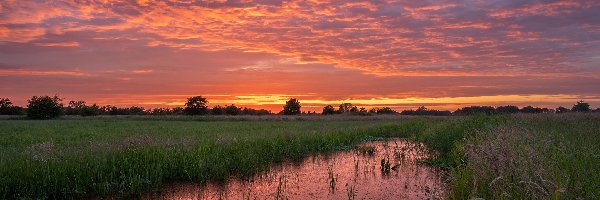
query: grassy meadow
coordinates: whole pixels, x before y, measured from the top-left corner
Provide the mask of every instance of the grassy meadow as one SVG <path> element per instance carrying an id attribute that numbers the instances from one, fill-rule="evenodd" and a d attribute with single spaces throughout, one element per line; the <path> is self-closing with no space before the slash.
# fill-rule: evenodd
<path id="1" fill-rule="evenodd" d="M 393 116 L 339 117 L 317 116 L 282 118 L 276 116 L 219 118 L 211 117 L 110 117 L 66 118 L 42 121 L 18 119 L 0 119 L 0 199 L 14 199 L 33 198 L 50 199 L 79 198 L 103 196 L 136 196 L 143 192 L 159 189 L 162 185 L 173 182 L 189 182 L 224 181 L 231 177 L 243 178 L 268 169 L 269 165 L 289 160 L 298 161 L 310 154 L 349 149 L 360 142 L 395 137 L 407 138 L 425 143 L 438 157 L 423 162 L 447 169 L 449 186 L 447 197 L 452 200 L 479 197 L 490 199 L 600 199 L 600 114 L 548 114 L 453 117 L 407 117 Z"/>

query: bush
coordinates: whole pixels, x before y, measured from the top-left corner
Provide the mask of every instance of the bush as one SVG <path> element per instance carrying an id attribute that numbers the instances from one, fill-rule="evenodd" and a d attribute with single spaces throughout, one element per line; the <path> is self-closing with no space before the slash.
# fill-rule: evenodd
<path id="1" fill-rule="evenodd" d="M 50 119 L 55 118 L 62 115 L 63 103 L 59 103 L 63 100 L 56 96 L 52 97 L 46 96 L 42 96 L 38 97 L 34 95 L 28 102 L 27 117 L 34 119 Z"/>
<path id="2" fill-rule="evenodd" d="M 212 108 L 210 113 L 213 115 L 224 115 L 225 113 L 225 108 L 219 105 L 217 105 Z"/>
<path id="3" fill-rule="evenodd" d="M 242 113 L 242 109 L 241 109 L 236 106 L 232 104 L 231 105 L 226 107 L 225 109 L 225 113 L 228 115 L 240 115 Z"/>
<path id="4" fill-rule="evenodd" d="M 426 106 L 422 106 L 415 110 L 405 110 L 400 113 L 400 114 L 405 115 L 422 115 L 441 116 L 447 116 L 451 115 L 451 112 L 449 111 L 431 110 L 425 107 Z"/>
<path id="5" fill-rule="evenodd" d="M 520 111 L 520 112 L 525 113 L 546 113 L 551 111 L 547 108 L 541 108 L 529 106 L 525 106 L 527 107 L 523 107 Z"/>
<path id="6" fill-rule="evenodd" d="M 358 108 L 352 104 L 350 103 L 343 103 L 339 105 L 339 107 L 338 112 L 341 113 L 354 112 L 358 112 Z"/>
<path id="7" fill-rule="evenodd" d="M 500 106 L 496 108 L 496 113 L 501 114 L 506 114 L 519 113 L 520 110 L 519 109 L 517 106 L 508 105 L 506 106 Z"/>
<path id="8" fill-rule="evenodd" d="M 296 99 L 294 98 L 290 98 L 286 103 L 283 108 L 282 114 L 287 115 L 297 115 L 301 114 L 300 108 L 301 108 L 300 102 Z"/>
<path id="9" fill-rule="evenodd" d="M 466 115 L 481 114 L 485 114 L 489 115 L 494 114 L 495 110 L 494 107 L 488 106 L 470 106 L 468 107 L 464 107 L 455 111 L 454 114 L 457 115 Z"/>
<path id="10" fill-rule="evenodd" d="M 583 101 L 581 101 L 577 102 L 572 108 L 571 111 L 578 112 L 587 112 L 591 111 L 590 106 L 589 104 Z"/>
<path id="11" fill-rule="evenodd" d="M 14 106 L 11 101 L 7 98 L 0 98 L 0 115 L 22 115 L 23 113 L 23 108 L 18 106 Z"/>
<path id="12" fill-rule="evenodd" d="M 91 106 L 85 106 L 80 110 L 79 115 L 82 116 L 93 116 L 100 115 L 101 113 L 100 107 L 98 105 L 94 104 Z"/>
<path id="13" fill-rule="evenodd" d="M 206 104 L 208 103 L 207 99 L 200 96 L 195 96 L 187 99 L 187 101 L 185 105 L 184 112 L 189 115 L 201 115 L 208 114 L 208 108 Z"/>
<path id="14" fill-rule="evenodd" d="M 566 113 L 571 111 L 567 108 L 560 106 L 561 107 L 556 108 L 555 112 L 558 113 Z"/>
<path id="15" fill-rule="evenodd" d="M 384 107 L 380 109 L 376 109 L 376 113 L 379 114 L 397 114 L 397 112 L 391 108 L 389 107 Z"/>
<path id="16" fill-rule="evenodd" d="M 247 115 L 268 115 L 272 114 L 271 111 L 263 109 L 258 110 L 251 108 L 245 108 L 242 110 L 242 114 Z"/>
<path id="17" fill-rule="evenodd" d="M 328 105 L 324 107 L 322 113 L 324 115 L 328 115 L 335 114 L 336 112 L 335 108 L 331 105 Z"/>

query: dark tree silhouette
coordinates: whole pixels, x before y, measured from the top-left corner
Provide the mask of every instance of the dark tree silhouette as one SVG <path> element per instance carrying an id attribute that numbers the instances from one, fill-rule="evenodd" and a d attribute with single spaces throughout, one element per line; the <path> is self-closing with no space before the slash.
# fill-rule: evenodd
<path id="1" fill-rule="evenodd" d="M 84 101 L 75 101 L 71 100 L 73 101 L 69 101 L 68 105 L 64 110 L 64 114 L 67 115 L 81 115 L 82 112 L 86 106 L 86 102 Z"/>
<path id="2" fill-rule="evenodd" d="M 7 109 L 11 107 L 12 107 L 12 102 L 7 98 L 0 98 L 0 112 L 5 111 L 5 109 Z"/>
<path id="3" fill-rule="evenodd" d="M 571 111 L 578 112 L 587 112 L 591 111 L 590 106 L 590 105 L 582 100 L 578 102 L 572 107 Z"/>
<path id="4" fill-rule="evenodd" d="M 450 111 L 431 110 L 425 107 L 426 106 L 422 106 L 415 110 L 405 110 L 400 113 L 403 115 L 422 115 L 441 116 L 448 116 L 452 114 Z"/>
<path id="5" fill-rule="evenodd" d="M 457 110 L 453 113 L 456 115 L 469 115 L 481 113 L 481 114 L 485 114 L 489 115 L 494 114 L 495 110 L 493 107 L 489 106 L 469 106 Z"/>
<path id="6" fill-rule="evenodd" d="M 213 107 L 210 112 L 213 115 L 224 115 L 225 113 L 225 108 L 219 105 L 217 105 Z"/>
<path id="7" fill-rule="evenodd" d="M 172 109 L 172 114 L 175 115 L 179 115 L 184 114 L 184 109 L 180 107 L 176 107 Z"/>
<path id="8" fill-rule="evenodd" d="M 324 107 L 322 113 L 324 115 L 331 115 L 336 113 L 336 112 L 335 108 L 331 105 L 328 105 Z"/>
<path id="9" fill-rule="evenodd" d="M 377 114 L 396 114 L 397 112 L 389 107 L 384 107 L 380 109 L 377 109 Z"/>
<path id="10" fill-rule="evenodd" d="M 355 111 L 355 112 L 359 110 L 358 109 L 350 103 L 343 103 L 339 105 L 339 106 L 338 112 L 341 113 L 345 113 Z"/>
<path id="11" fill-rule="evenodd" d="M 62 99 L 57 96 L 52 97 L 46 96 L 33 96 L 29 101 L 28 99 L 27 115 L 29 118 L 36 119 L 51 119 L 62 115 L 63 104 L 61 103 Z"/>
<path id="12" fill-rule="evenodd" d="M 242 109 L 238 107 L 233 104 L 230 105 L 225 108 L 225 113 L 228 115 L 240 115 L 242 113 Z"/>
<path id="13" fill-rule="evenodd" d="M 169 108 L 155 108 L 150 111 L 150 114 L 155 115 L 169 115 L 173 114 L 172 110 Z"/>
<path id="14" fill-rule="evenodd" d="M 550 110 L 546 108 L 542 108 L 529 106 L 527 106 L 523 107 L 520 111 L 520 112 L 525 113 L 546 113 L 550 111 Z"/>
<path id="15" fill-rule="evenodd" d="M 147 114 L 146 110 L 142 107 L 133 106 L 128 109 L 129 113 L 129 115 L 143 115 Z"/>
<path id="16" fill-rule="evenodd" d="M 208 108 L 206 104 L 208 103 L 207 99 L 200 96 L 195 96 L 187 99 L 184 110 L 186 114 L 191 115 L 201 115 L 208 114 Z"/>
<path id="17" fill-rule="evenodd" d="M 257 109 L 249 108 L 243 108 L 242 113 L 244 115 L 268 115 L 272 114 L 271 111 L 263 109 L 255 110 Z"/>
<path id="18" fill-rule="evenodd" d="M 14 106 L 11 101 L 7 98 L 0 98 L 0 115 L 22 115 L 23 113 L 23 108 L 18 106 Z"/>
<path id="19" fill-rule="evenodd" d="M 290 98 L 286 103 L 283 108 L 283 109 L 282 113 L 285 115 L 298 115 L 302 112 L 300 111 L 301 107 L 300 102 L 296 99 L 294 98 Z"/>
<path id="20" fill-rule="evenodd" d="M 556 108 L 555 112 L 558 113 L 565 113 L 570 112 L 570 109 L 560 106 L 561 107 Z"/>
<path id="21" fill-rule="evenodd" d="M 90 106 L 85 106 L 80 110 L 79 115 L 82 116 L 93 116 L 100 115 L 102 112 L 100 108 L 97 104 L 94 104 Z"/>
<path id="22" fill-rule="evenodd" d="M 519 108 L 516 106 L 510 105 L 506 105 L 508 106 L 500 106 L 495 109 L 496 113 L 501 114 L 506 114 L 519 113 Z"/>

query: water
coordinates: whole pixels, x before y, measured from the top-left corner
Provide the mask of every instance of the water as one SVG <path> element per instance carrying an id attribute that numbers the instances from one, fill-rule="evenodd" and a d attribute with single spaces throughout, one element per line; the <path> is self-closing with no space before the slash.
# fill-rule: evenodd
<path id="1" fill-rule="evenodd" d="M 249 180 L 231 180 L 224 184 L 208 184 L 204 185 L 188 184 L 176 184 L 165 187 L 162 192 L 144 195 L 141 199 L 439 199 L 443 197 L 445 189 L 442 171 L 438 169 L 417 162 L 416 160 L 430 156 L 424 145 L 403 140 L 395 139 L 396 140 L 370 142 L 362 144 L 358 149 L 325 155 L 312 156 L 299 163 L 286 163 L 273 166 L 270 171 L 257 175 Z M 370 148 L 376 151 L 368 152 Z M 385 165 L 389 159 L 389 165 Z"/>

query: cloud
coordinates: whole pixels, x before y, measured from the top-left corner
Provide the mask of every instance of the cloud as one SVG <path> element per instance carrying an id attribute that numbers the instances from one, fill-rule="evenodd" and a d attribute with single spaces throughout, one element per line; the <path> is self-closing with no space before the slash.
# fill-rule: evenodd
<path id="1" fill-rule="evenodd" d="M 202 93 L 243 95 L 249 93 L 271 94 L 312 93 L 330 101 L 356 97 L 407 98 L 412 97 L 429 98 L 540 94 L 545 95 L 598 95 L 600 52 L 600 3 L 595 1 L 556 0 L 550 1 L 450 1 L 396 1 L 388 0 L 366 1 L 311 1 L 245 0 L 179 1 L 175 0 L 139 1 L 112 0 L 102 1 L 24 1 L 8 0 L 0 2 L 0 59 L 7 66 L 25 66 L 17 69 L 5 69 L 2 82 L 16 88 L 0 90 L 4 94 L 22 94 L 26 91 L 59 91 L 74 95 L 141 93 L 176 94 Z M 69 83 L 84 84 L 95 80 L 94 89 L 75 86 Z M 77 72 L 93 75 L 84 77 L 72 76 L 67 72 Z M 47 84 L 28 83 L 33 80 L 45 80 Z"/>

